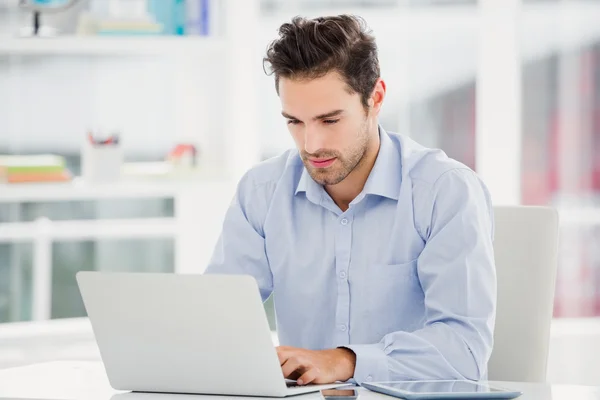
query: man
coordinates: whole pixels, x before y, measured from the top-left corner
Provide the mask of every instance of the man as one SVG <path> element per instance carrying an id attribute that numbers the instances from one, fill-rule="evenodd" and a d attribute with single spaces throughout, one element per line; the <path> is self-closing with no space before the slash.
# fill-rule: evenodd
<path id="1" fill-rule="evenodd" d="M 285 377 L 298 378 L 300 384 L 353 380 L 357 382 L 422 379 L 485 379 L 495 319 L 496 282 L 492 242 L 493 216 L 488 192 L 473 171 L 438 150 L 426 149 L 405 136 L 386 132 L 377 123 L 387 88 L 380 76 L 376 44 L 360 18 L 344 15 L 312 19 L 296 18 L 280 27 L 279 38 L 269 45 L 265 59 L 275 77 L 275 85 L 282 104 L 282 113 L 298 149 L 257 165 L 243 177 L 226 218 L 208 273 L 250 274 L 256 278 L 264 301 L 273 292 L 281 346 L 277 350 Z"/>

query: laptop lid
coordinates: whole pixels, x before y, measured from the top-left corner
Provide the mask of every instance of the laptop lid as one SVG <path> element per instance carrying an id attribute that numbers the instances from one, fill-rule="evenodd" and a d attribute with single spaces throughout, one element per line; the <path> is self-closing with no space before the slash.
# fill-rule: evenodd
<path id="1" fill-rule="evenodd" d="M 256 282 L 251 276 L 217 275 L 181 275 L 177 274 L 78 272 L 77 279 L 86 309 L 91 322 L 110 383 L 114 389 L 153 392 L 220 394 L 236 395 L 281 396 L 287 391 Z"/>

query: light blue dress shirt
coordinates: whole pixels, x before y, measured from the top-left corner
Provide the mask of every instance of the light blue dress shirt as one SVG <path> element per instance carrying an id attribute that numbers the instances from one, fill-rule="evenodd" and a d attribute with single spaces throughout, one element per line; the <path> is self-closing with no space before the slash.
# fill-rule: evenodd
<path id="1" fill-rule="evenodd" d="M 280 344 L 310 349 L 351 348 L 357 356 L 354 378 L 357 382 L 424 379 L 485 379 L 493 342 L 496 300 L 496 280 L 493 250 L 493 216 L 489 193 L 475 173 L 462 164 L 447 157 L 442 151 L 425 148 L 405 136 L 386 132 L 380 128 L 380 149 L 375 163 L 362 192 L 351 202 L 348 210 L 343 212 L 320 185 L 307 173 L 297 151 L 291 150 L 252 168 L 242 179 L 225 219 L 222 232 L 207 273 L 250 274 L 257 280 L 263 300 L 273 293 Z"/>

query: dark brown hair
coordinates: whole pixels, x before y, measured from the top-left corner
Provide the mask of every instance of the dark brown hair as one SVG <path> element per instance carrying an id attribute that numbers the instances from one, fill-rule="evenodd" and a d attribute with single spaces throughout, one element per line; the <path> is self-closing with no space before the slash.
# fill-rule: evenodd
<path id="1" fill-rule="evenodd" d="M 270 64 L 270 71 L 264 70 L 268 74 L 274 74 L 276 89 L 279 93 L 279 81 L 281 77 L 296 79 L 313 79 L 321 77 L 332 71 L 337 71 L 343 78 L 351 90 L 359 94 L 364 107 L 368 108 L 368 100 L 380 75 L 380 71 L 375 40 L 363 19 L 357 16 L 345 15 L 308 19 L 296 16 L 290 23 L 284 23 L 279 29 L 279 38 L 270 43 L 263 61 L 263 68 L 265 63 Z"/>

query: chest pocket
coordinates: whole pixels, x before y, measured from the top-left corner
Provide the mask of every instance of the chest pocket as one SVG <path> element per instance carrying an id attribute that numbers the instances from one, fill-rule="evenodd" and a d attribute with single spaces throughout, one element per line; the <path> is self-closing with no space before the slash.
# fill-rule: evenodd
<path id="1" fill-rule="evenodd" d="M 398 306 L 415 301 L 414 295 L 422 292 L 418 278 L 417 271 L 417 259 L 409 262 L 396 264 L 376 264 L 371 267 L 368 272 L 368 288 L 374 309 L 391 309 L 390 305 L 394 305 Z"/>
<path id="2" fill-rule="evenodd" d="M 415 314 L 424 314 L 424 297 L 417 273 L 417 259 L 409 262 L 396 264 L 373 264 L 367 272 L 364 281 L 354 283 L 360 304 L 360 312 L 357 316 L 357 323 L 365 324 L 361 330 L 369 331 L 374 340 L 378 340 L 386 334 L 398 330 L 413 330 L 402 321 L 406 321 L 406 317 L 411 316 L 411 320 L 417 322 L 414 318 Z M 414 328 L 418 328 L 417 323 Z"/>

